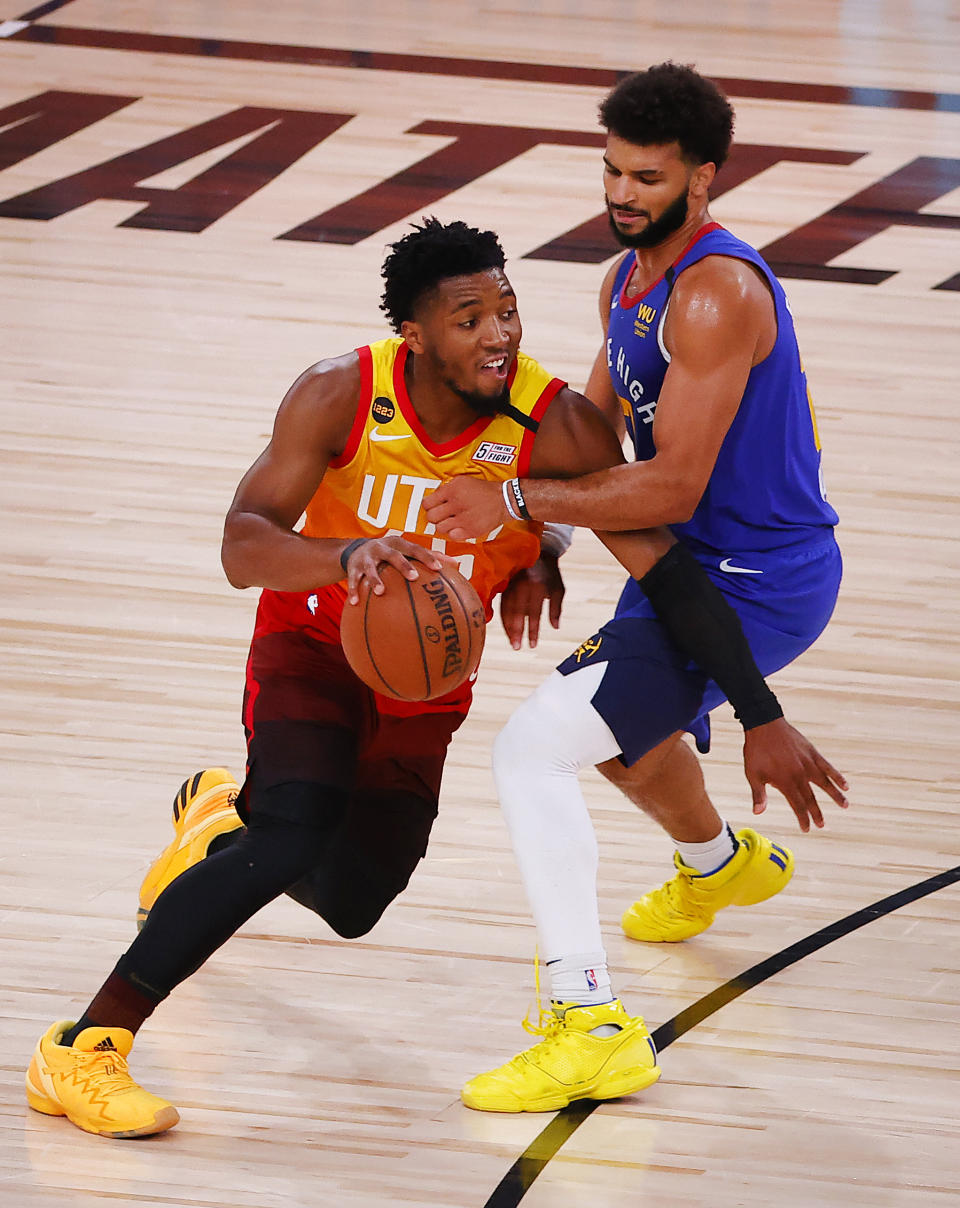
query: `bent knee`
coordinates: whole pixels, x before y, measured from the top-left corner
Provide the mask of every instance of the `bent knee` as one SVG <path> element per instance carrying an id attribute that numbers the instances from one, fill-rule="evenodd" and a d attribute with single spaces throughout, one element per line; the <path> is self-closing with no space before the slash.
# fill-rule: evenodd
<path id="1" fill-rule="evenodd" d="M 510 774 L 536 769 L 543 773 L 574 774 L 584 767 L 616 754 L 618 745 L 606 723 L 592 704 L 592 698 L 603 673 L 603 666 L 597 666 L 564 676 L 555 671 L 515 710 L 495 740 L 493 746 L 493 763 L 495 775 Z"/>
<path id="2" fill-rule="evenodd" d="M 379 921 L 390 904 L 401 890 L 398 891 L 385 900 L 381 898 L 376 901 L 357 902 L 333 904 L 326 903 L 320 913 L 336 934 L 345 939 L 357 939 L 369 933 Z"/>

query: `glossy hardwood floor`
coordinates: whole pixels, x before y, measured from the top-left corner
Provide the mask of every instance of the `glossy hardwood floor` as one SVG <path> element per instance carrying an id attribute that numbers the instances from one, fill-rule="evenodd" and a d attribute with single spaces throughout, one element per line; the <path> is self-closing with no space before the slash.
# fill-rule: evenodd
<path id="1" fill-rule="evenodd" d="M 960 434 L 955 385 L 960 365 L 960 36 L 954 4 L 815 0 L 812 4 L 506 3 L 210 3 L 73 0 L 0 24 L 0 307 L 3 313 L 0 742 L 5 768 L 0 834 L 0 959 L 5 1007 L 0 1082 L 0 1197 L 14 1208 L 137 1204 L 245 1208 L 303 1205 L 536 1208 L 755 1208 L 923 1208 L 960 1202 L 959 889 L 949 884 L 911 902 L 904 890 L 959 865 L 957 731 L 960 696 Z M 139 880 L 170 833 L 169 804 L 184 775 L 211 763 L 243 770 L 240 687 L 255 598 L 229 589 L 218 566 L 219 529 L 238 477 L 263 446 L 279 396 L 304 366 L 386 333 L 378 307 L 383 247 L 422 211 L 496 227 L 508 251 L 530 353 L 580 386 L 599 343 L 595 296 L 610 250 L 603 237 L 596 105 L 616 73 L 671 57 L 724 81 L 738 110 L 738 151 L 718 185 L 714 216 L 763 249 L 785 278 L 817 404 L 830 494 L 841 515 L 846 574 L 837 615 L 817 646 L 774 681 L 791 718 L 851 777 L 853 806 L 822 833 L 802 837 L 778 800 L 762 826 L 799 857 L 791 889 L 757 908 L 728 911 L 698 940 L 666 947 L 630 943 L 617 927 L 623 906 L 670 874 L 670 844 L 592 773 L 585 781 L 601 844 L 601 906 L 614 981 L 630 1007 L 659 1027 L 746 969 L 894 894 L 866 925 L 808 953 L 688 1029 L 664 1050 L 660 1085 L 583 1117 L 515 1117 L 474 1114 L 459 1104 L 460 1082 L 525 1046 L 519 1023 L 532 998 L 534 934 L 492 791 L 488 745 L 513 705 L 610 612 L 621 576 L 592 536 L 580 533 L 564 563 L 569 591 L 561 631 L 517 655 L 492 628 L 474 712 L 454 743 L 432 849 L 408 890 L 370 937 L 346 944 L 287 899 L 268 907 L 163 1006 L 139 1037 L 132 1067 L 142 1081 L 180 1106 L 182 1125 L 147 1143 L 108 1143 L 25 1108 L 22 1075 L 37 1036 L 55 1019 L 75 1016 L 131 939 Z M 705 772 L 720 807 L 737 826 L 750 822 L 735 723 L 721 709 Z"/>

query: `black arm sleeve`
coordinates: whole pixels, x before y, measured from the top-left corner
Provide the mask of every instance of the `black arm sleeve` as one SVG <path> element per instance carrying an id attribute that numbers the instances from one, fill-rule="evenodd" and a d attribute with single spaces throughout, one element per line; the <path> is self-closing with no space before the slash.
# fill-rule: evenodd
<path id="1" fill-rule="evenodd" d="M 744 729 L 748 730 L 782 717 L 784 712 L 757 667 L 736 613 L 687 548 L 678 542 L 638 581 L 674 643 L 719 685 L 732 705 Z"/>

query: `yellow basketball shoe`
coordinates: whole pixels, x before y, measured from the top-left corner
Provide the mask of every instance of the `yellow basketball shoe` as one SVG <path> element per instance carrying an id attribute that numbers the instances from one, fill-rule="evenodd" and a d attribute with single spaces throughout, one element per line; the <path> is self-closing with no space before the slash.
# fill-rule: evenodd
<path id="1" fill-rule="evenodd" d="M 121 1139 L 151 1135 L 172 1128 L 179 1120 L 179 1113 L 173 1105 L 141 1088 L 130 1076 L 126 1058 L 133 1044 L 133 1035 L 128 1029 L 93 1027 L 83 1029 L 71 1047 L 61 1045 L 58 1040 L 75 1025 L 70 1021 L 61 1021 L 52 1025 L 38 1042 L 26 1075 L 26 1097 L 31 1108 L 48 1115 L 65 1116 L 76 1126 L 90 1133 Z"/>
<path id="2" fill-rule="evenodd" d="M 596 1006 L 557 1006 L 538 1027 L 525 1023 L 525 1028 L 544 1039 L 503 1066 L 469 1080 L 460 1092 L 464 1104 L 477 1110 L 507 1112 L 556 1111 L 581 1098 L 612 1099 L 628 1095 L 652 1085 L 660 1076 L 655 1047 L 642 1018 L 628 1016 L 619 1000 Z M 591 1034 L 602 1025 L 613 1025 L 620 1030 L 606 1037 Z"/>
<path id="3" fill-rule="evenodd" d="M 137 927 L 142 928 L 157 898 L 172 881 L 207 855 L 210 844 L 216 837 L 242 827 L 243 823 L 235 809 L 239 786 L 231 774 L 225 768 L 211 768 L 199 772 L 184 782 L 173 802 L 174 839 L 152 864 L 140 888 Z"/>
<path id="4" fill-rule="evenodd" d="M 673 859 L 678 872 L 671 880 L 634 903 L 622 916 L 622 929 L 629 938 L 648 942 L 676 942 L 695 936 L 710 927 L 717 911 L 729 905 L 746 906 L 758 903 L 776 894 L 788 884 L 794 872 L 794 858 L 791 852 L 750 829 L 737 831 L 738 848 L 722 867 L 707 875 L 701 874 L 685 865 L 677 852 Z"/>

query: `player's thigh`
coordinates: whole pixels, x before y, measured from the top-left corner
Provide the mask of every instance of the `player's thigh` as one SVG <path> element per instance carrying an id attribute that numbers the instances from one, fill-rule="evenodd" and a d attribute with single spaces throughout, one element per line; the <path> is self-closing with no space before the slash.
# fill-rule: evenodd
<path id="1" fill-rule="evenodd" d="M 352 673 L 339 647 L 317 641 L 299 631 L 260 635 L 253 642 L 248 667 L 244 714 L 248 743 L 247 774 L 237 806 L 242 818 L 259 811 L 300 823 L 318 822 L 329 826 L 331 804 L 340 803 L 354 791 L 361 752 L 371 743 L 379 724 L 372 692 Z"/>
<path id="2" fill-rule="evenodd" d="M 362 759 L 348 809 L 313 880 L 318 910 L 341 935 L 363 935 L 379 918 L 391 901 L 405 889 L 415 868 L 426 853 L 432 827 L 436 817 L 444 761 L 450 738 L 464 718 L 458 713 L 436 713 L 407 718 L 381 717 L 376 737 Z"/>
<path id="3" fill-rule="evenodd" d="M 601 663 L 604 671 L 589 702 L 612 732 L 620 748 L 623 763 L 632 764 L 668 740 L 679 731 L 690 730 L 703 712 L 707 676 L 682 655 L 657 619 L 624 615 L 611 621 L 558 667 L 560 675 L 569 676 L 588 666 Z"/>
<path id="4" fill-rule="evenodd" d="M 345 846 L 366 844 L 372 865 L 385 870 L 396 865 L 405 882 L 416 863 L 425 853 L 430 831 L 437 814 L 442 775 L 448 747 L 452 737 L 464 720 L 464 715 L 456 712 L 421 713 L 407 718 L 381 715 L 376 735 L 364 753 L 358 768 L 354 799 L 343 837 Z"/>

